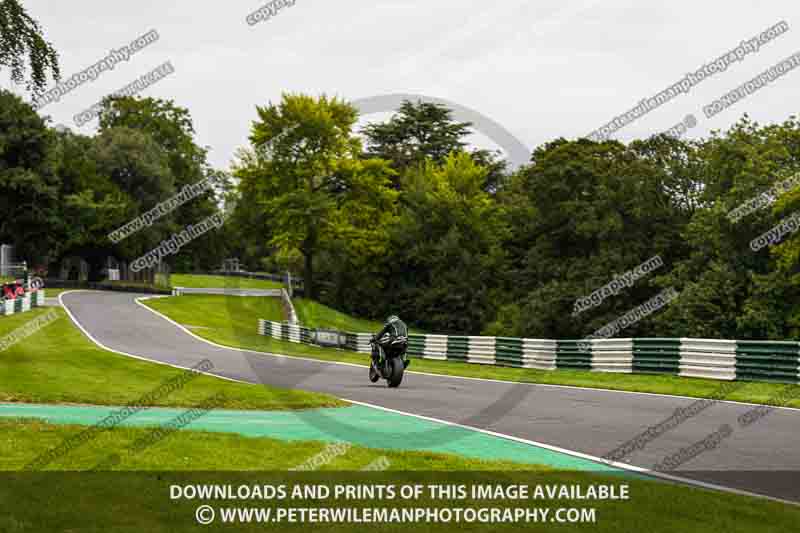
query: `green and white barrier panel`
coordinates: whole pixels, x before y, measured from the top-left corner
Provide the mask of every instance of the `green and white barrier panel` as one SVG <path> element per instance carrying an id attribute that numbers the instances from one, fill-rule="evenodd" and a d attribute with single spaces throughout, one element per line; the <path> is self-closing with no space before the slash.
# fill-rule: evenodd
<path id="1" fill-rule="evenodd" d="M 737 341 L 727 340 L 681 338 L 680 343 L 680 363 L 679 372 L 680 376 L 712 379 L 731 380 L 736 379 Z"/>
<path id="2" fill-rule="evenodd" d="M 681 350 L 681 339 L 660 339 L 642 338 L 644 339 L 633 339 L 633 371 L 644 373 L 662 373 L 678 375 L 680 370 Z"/>
<path id="3" fill-rule="evenodd" d="M 556 341 L 556 369 L 563 369 L 591 370 L 592 354 L 591 349 L 584 349 L 581 345 L 587 341 L 590 345 L 592 341 L 580 340 L 563 340 L 561 341 Z"/>
<path id="4" fill-rule="evenodd" d="M 590 359 L 591 370 L 602 372 L 629 373 L 633 373 L 634 351 L 634 339 L 626 338 L 621 339 L 610 339 L 592 340 L 590 344 L 591 360 Z"/>
<path id="5" fill-rule="evenodd" d="M 736 341 L 736 379 L 759 381 L 769 381 L 797 383 L 800 379 L 800 343 L 794 342 L 768 341 Z"/>
<path id="6" fill-rule="evenodd" d="M 409 345 L 408 356 L 434 360 L 453 360 L 465 362 L 494 364 L 494 337 L 476 337 L 410 334 L 409 339 Z"/>
<path id="7" fill-rule="evenodd" d="M 447 360 L 448 343 L 447 336 L 439 335 L 429 335 L 409 334 L 409 348 L 407 353 L 411 357 L 417 357 L 425 359 L 440 360 Z"/>
<path id="8" fill-rule="evenodd" d="M 557 345 L 556 341 L 539 339 L 495 337 L 495 365 L 544 370 L 554 370 L 556 366 L 556 351 Z"/>
<path id="9" fill-rule="evenodd" d="M 410 334 L 408 355 L 415 358 L 545 370 L 565 369 L 620 373 L 667 374 L 686 377 L 725 380 L 772 381 L 800 384 L 800 341 L 746 341 L 680 338 L 644 338 L 557 340 L 496 337 L 428 335 Z M 318 345 L 318 331 L 288 324 L 259 320 L 259 333 L 279 339 Z M 340 332 L 343 339 L 340 346 L 362 353 L 370 353 L 370 334 Z"/>
<path id="10" fill-rule="evenodd" d="M 348 333 L 346 335 L 346 348 L 361 353 L 371 353 L 371 348 L 370 343 L 371 335 L 364 333 Z"/>
<path id="11" fill-rule="evenodd" d="M 312 332 L 307 328 L 297 325 L 286 323 L 268 321 L 259 319 L 258 334 L 295 343 L 303 343 L 310 344 L 312 340 Z"/>
<path id="12" fill-rule="evenodd" d="M 35 291 L 26 293 L 24 297 L 13 299 L 15 300 L 6 300 L 0 301 L 0 315 L 11 315 L 29 311 L 33 308 L 40 307 L 45 304 L 45 292 L 43 288 Z"/>
<path id="13" fill-rule="evenodd" d="M 284 322 L 277 322 L 259 319 L 258 324 L 258 333 L 263 336 L 295 343 L 310 344 L 328 346 L 339 346 L 363 353 L 370 353 L 370 334 L 356 334 L 322 329 L 318 330 Z"/>

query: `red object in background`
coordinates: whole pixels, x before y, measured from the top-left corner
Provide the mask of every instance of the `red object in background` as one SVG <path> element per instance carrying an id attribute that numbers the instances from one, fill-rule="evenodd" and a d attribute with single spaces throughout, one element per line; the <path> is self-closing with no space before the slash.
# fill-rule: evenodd
<path id="1" fill-rule="evenodd" d="M 20 297 L 24 297 L 25 293 L 24 287 L 21 285 L 17 285 L 15 293 L 16 293 L 16 296 Z"/>
<path id="2" fill-rule="evenodd" d="M 6 299 L 14 299 L 15 297 L 15 293 L 11 286 L 9 285 L 3 285 L 3 294 Z"/>

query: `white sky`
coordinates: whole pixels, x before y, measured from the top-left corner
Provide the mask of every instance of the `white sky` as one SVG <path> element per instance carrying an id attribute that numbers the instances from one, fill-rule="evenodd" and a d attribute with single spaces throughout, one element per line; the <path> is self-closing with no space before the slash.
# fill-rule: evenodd
<path id="1" fill-rule="evenodd" d="M 142 95 L 171 99 L 191 111 L 200 144 L 210 147 L 210 161 L 220 169 L 228 166 L 237 147 L 246 145 L 256 106 L 278 101 L 283 91 L 337 95 L 351 100 L 390 93 L 422 94 L 452 101 L 481 113 L 502 125 L 530 149 L 560 136 L 571 138 L 583 136 L 693 71 L 783 19 L 792 29 L 748 57 L 623 129 L 616 137 L 625 141 L 667 130 L 692 112 L 700 122 L 687 136 L 706 136 L 710 129 L 726 129 L 746 111 L 759 122 L 781 122 L 797 111 L 800 68 L 711 119 L 704 118 L 702 107 L 800 49 L 800 2 L 785 0 L 762 1 L 630 0 L 499 0 L 495 2 L 472 0 L 299 0 L 270 20 L 249 27 L 244 17 L 266 3 L 254 0 L 218 2 L 139 0 L 135 2 L 22 0 L 29 13 L 41 23 L 48 38 L 59 51 L 64 78 L 101 60 L 110 51 L 155 28 L 161 40 L 43 109 L 54 121 L 75 128 L 72 116 L 169 59 L 176 72 L 145 91 Z M 494 146 L 480 134 L 474 140 L 482 146 Z M 90 134 L 95 121 L 79 130 Z M 0 86 L 10 87 L 6 77 Z"/>

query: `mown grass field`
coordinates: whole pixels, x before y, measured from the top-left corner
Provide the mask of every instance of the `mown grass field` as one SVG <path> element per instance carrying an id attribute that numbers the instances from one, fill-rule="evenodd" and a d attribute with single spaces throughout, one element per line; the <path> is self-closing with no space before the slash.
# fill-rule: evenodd
<path id="1" fill-rule="evenodd" d="M 193 296 L 148 300 L 145 304 L 180 323 L 204 328 L 193 330 L 197 335 L 208 340 L 231 347 L 332 361 L 340 361 L 368 366 L 368 355 L 292 343 L 257 335 L 257 322 L 259 318 L 278 321 L 283 318 L 276 299 L 262 298 L 242 298 L 219 296 Z M 414 359 L 408 370 L 438 374 L 529 383 L 552 384 L 627 391 L 657 393 L 702 398 L 715 397 L 723 383 L 719 381 L 666 375 L 624 374 L 569 370 L 547 371 L 490 366 L 447 361 L 437 361 Z M 751 382 L 729 394 L 724 399 L 762 404 L 776 404 L 776 398 L 787 386 L 783 384 Z M 794 396 L 788 406 L 800 408 L 800 394 Z"/>
<path id="2" fill-rule="evenodd" d="M 161 383 L 183 374 L 182 370 L 130 358 L 103 350 L 84 337 L 61 308 L 40 308 L 29 312 L 0 318 L 0 338 L 40 316 L 52 311 L 58 314 L 59 318 L 25 339 L 0 352 L 0 402 L 63 403 L 109 405 L 126 405 L 158 387 Z M 217 392 L 225 392 L 226 400 L 220 407 L 235 409 L 299 409 L 346 405 L 340 401 L 327 395 L 231 382 L 208 376 L 197 376 L 184 387 L 152 403 L 159 406 L 190 407 L 199 405 L 207 398 Z"/>
<path id="3" fill-rule="evenodd" d="M 170 277 L 170 282 L 173 287 L 198 288 L 223 288 L 260 289 L 279 289 L 283 287 L 282 283 L 266 280 L 219 276 L 207 275 L 181 274 L 172 274 Z"/>

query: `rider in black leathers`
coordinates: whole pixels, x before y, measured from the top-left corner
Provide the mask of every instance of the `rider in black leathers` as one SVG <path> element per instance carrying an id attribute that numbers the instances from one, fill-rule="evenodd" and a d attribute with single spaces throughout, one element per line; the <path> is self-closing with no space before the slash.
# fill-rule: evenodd
<path id="1" fill-rule="evenodd" d="M 406 324 L 398 317 L 393 315 L 387 318 L 383 327 L 372 339 L 376 341 L 373 345 L 372 352 L 372 359 L 376 366 L 380 360 L 380 349 L 382 349 L 387 356 L 397 356 L 402 357 L 406 368 L 409 366 L 410 362 L 405 356 L 408 345 L 408 330 Z"/>

